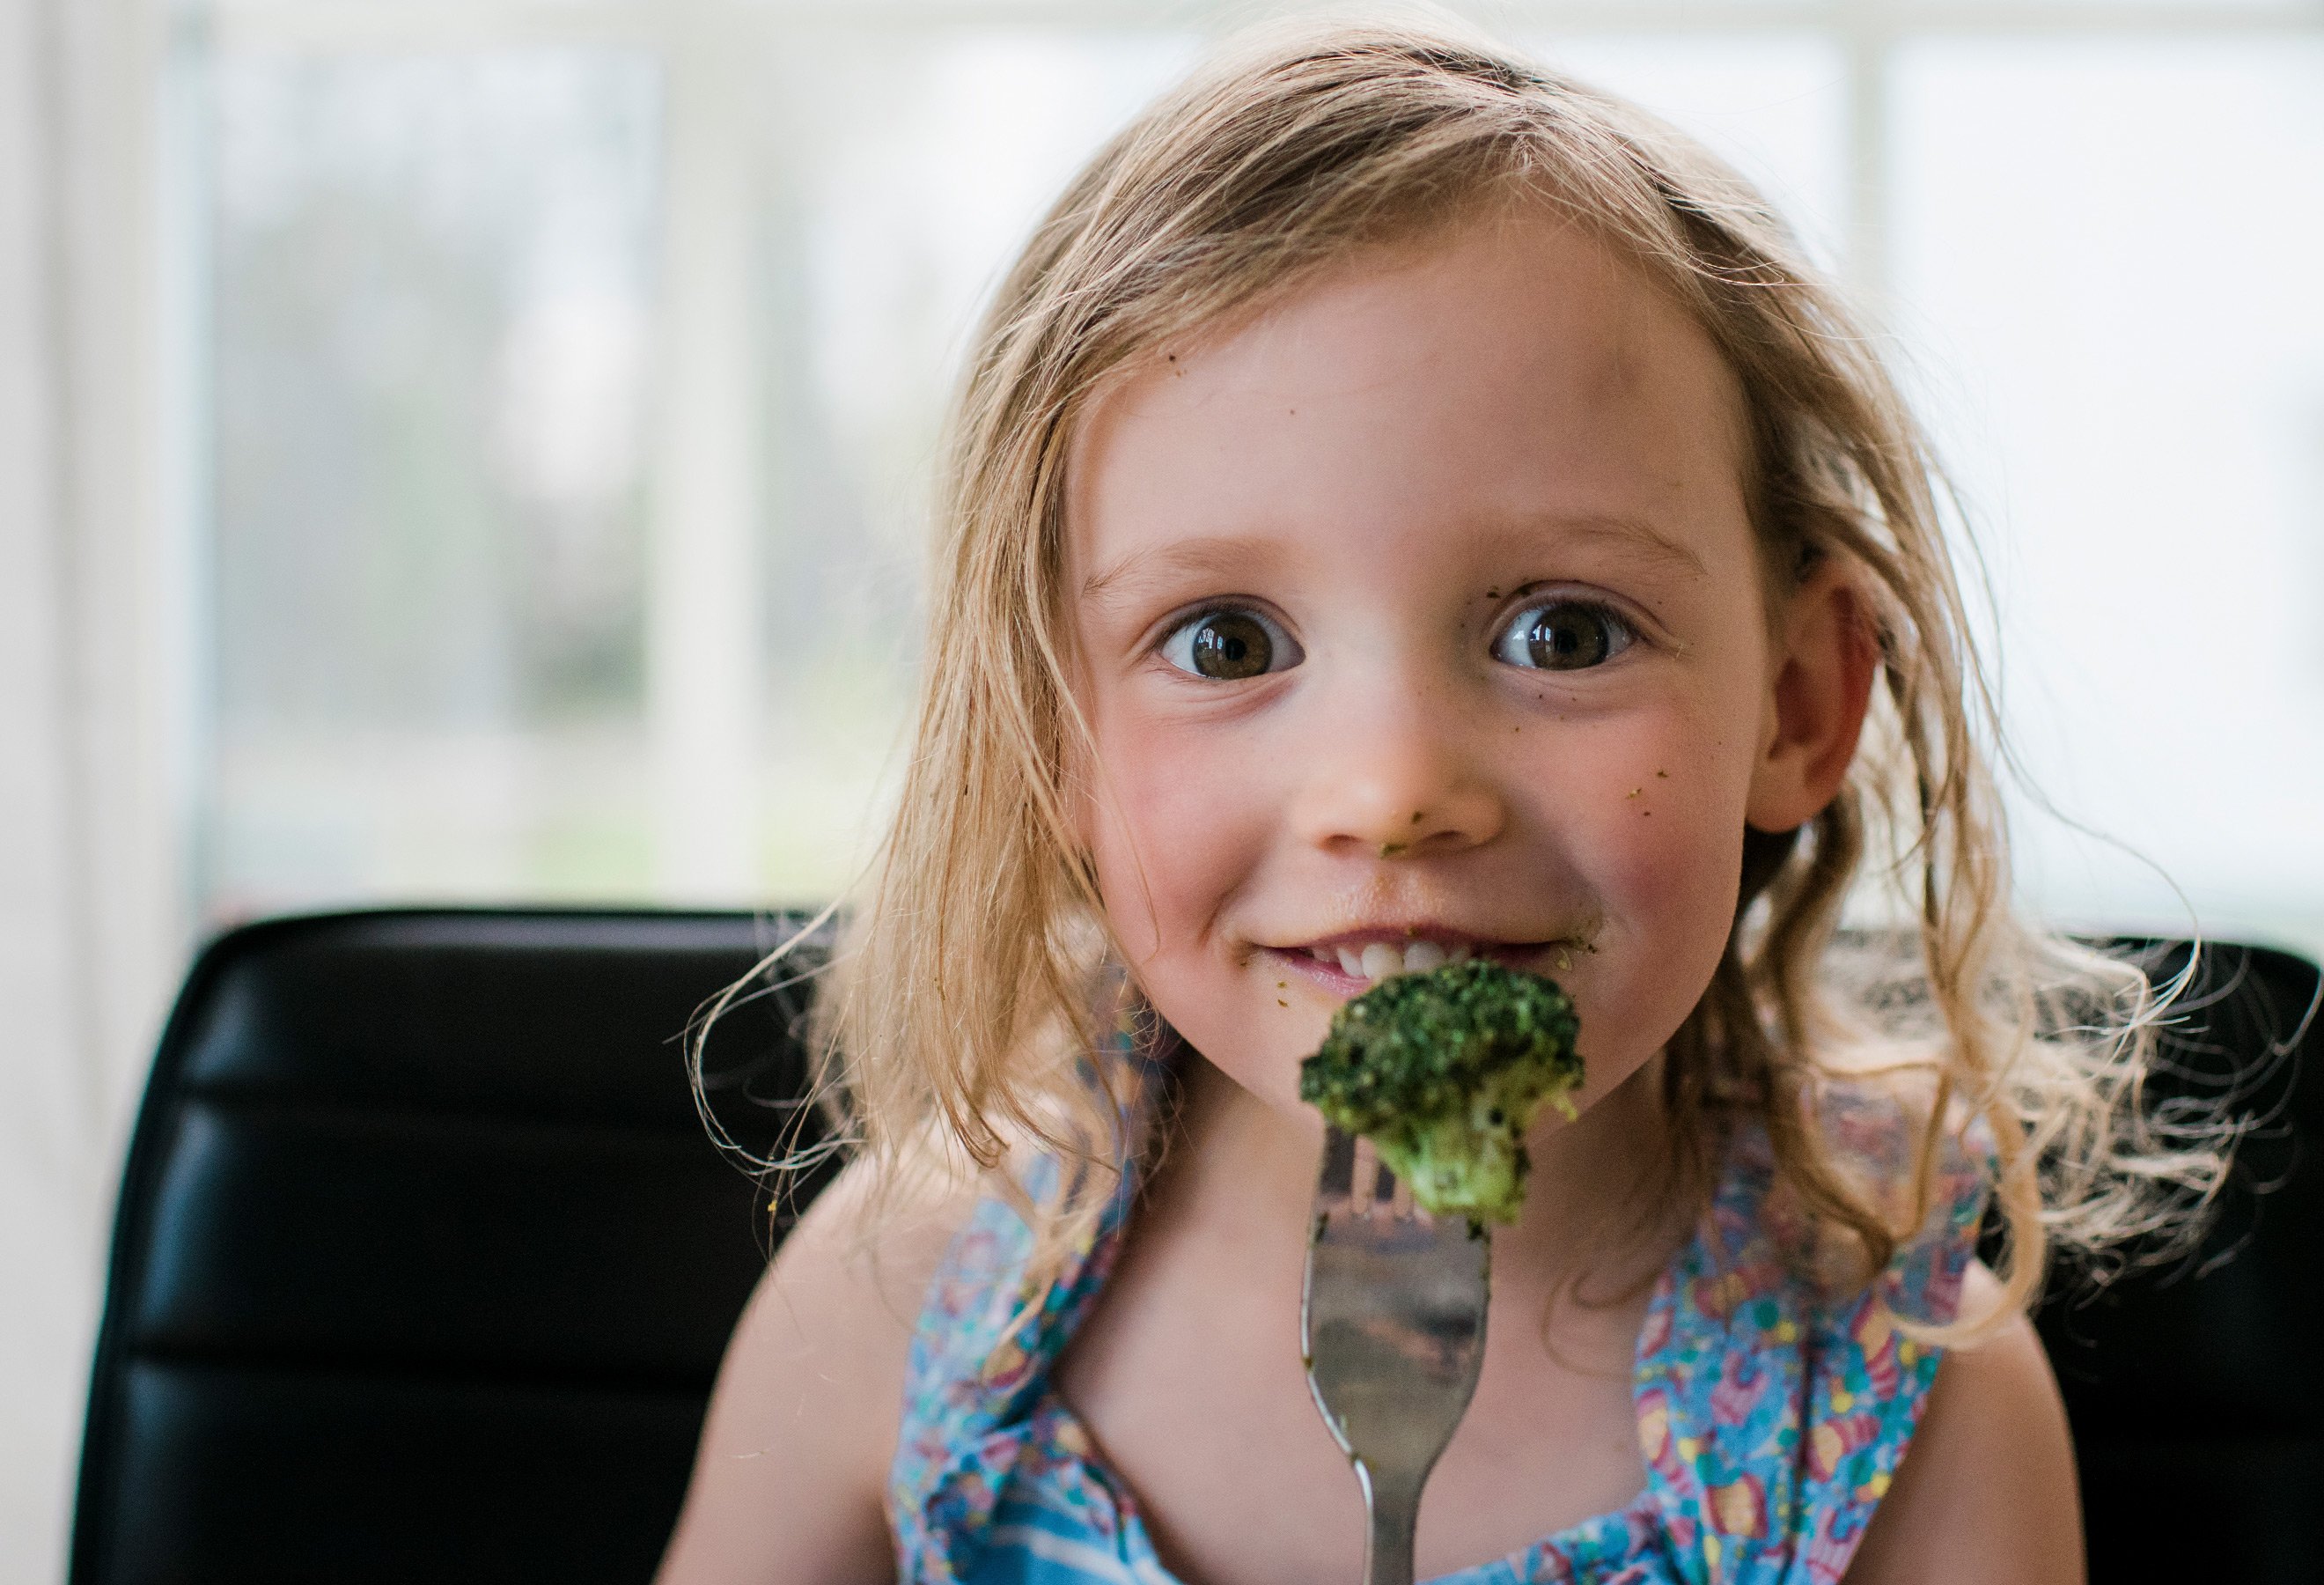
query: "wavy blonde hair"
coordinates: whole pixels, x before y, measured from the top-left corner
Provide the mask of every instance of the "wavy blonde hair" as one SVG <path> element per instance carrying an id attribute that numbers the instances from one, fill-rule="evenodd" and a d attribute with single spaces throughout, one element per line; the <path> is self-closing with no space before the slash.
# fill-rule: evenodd
<path id="1" fill-rule="evenodd" d="M 2024 928 L 2012 913 L 2005 834 L 1981 742 L 1995 742 L 1993 711 L 1948 553 L 1932 453 L 1861 330 L 1762 197 L 1720 161 L 1637 108 L 1469 39 L 1406 27 L 1345 26 L 1263 37 L 1217 60 L 1120 132 L 1070 183 L 997 291 L 955 402 L 933 563 L 933 607 L 916 740 L 893 823 L 818 1008 L 817 1032 L 850 1139 L 877 1180 L 871 1204 L 945 1163 L 1015 1184 L 1011 1154 L 1031 1145 L 1082 1164 L 1065 1191 L 1029 1207 L 1051 1251 L 1083 1235 L 1142 1141 L 1121 1138 L 1111 1068 L 1088 1059 L 1112 1036 L 1099 986 L 1113 960 L 1065 779 L 1082 732 L 1069 691 L 1063 510 L 1070 437 L 1093 398 L 1165 345 L 1253 313 L 1358 251 L 1413 240 L 1497 204 L 1545 204 L 1601 236 L 1707 332 L 1739 380 L 1749 418 L 1752 515 L 1774 600 L 1825 557 L 1851 567 L 1880 657 L 1872 722 L 1843 790 L 1806 829 L 1782 837 L 1746 832 L 1746 890 L 1727 953 L 1661 1065 L 1674 1193 L 1707 1195 L 1722 1139 L 1741 1118 L 1765 1126 L 1781 1182 L 1868 1279 L 1926 1217 L 1947 1136 L 1978 1123 L 1989 1135 L 2001 1275 L 2012 1305 L 2028 1301 L 2052 1251 L 2089 1256 L 2168 1227 L 2218 1186 L 2224 1159 L 2200 1128 L 2164 1135 L 2139 1106 L 2159 999 L 2139 969 Z M 1870 1182 L 1839 1157 L 1818 1117 L 1821 1096 L 1868 1048 L 1921 1075 L 1910 1182 Z M 1902 900 L 1904 928 L 1835 950 L 1839 910 L 1860 871 Z"/>

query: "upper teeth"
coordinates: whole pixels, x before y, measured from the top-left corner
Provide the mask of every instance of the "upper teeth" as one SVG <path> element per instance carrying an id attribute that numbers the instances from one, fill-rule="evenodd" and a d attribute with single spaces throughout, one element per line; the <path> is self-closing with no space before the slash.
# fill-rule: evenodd
<path id="1" fill-rule="evenodd" d="M 1374 941 L 1359 950 L 1344 944 L 1333 949 L 1309 948 L 1310 956 L 1328 964 L 1334 961 L 1347 975 L 1376 982 L 1397 974 L 1427 972 L 1449 961 L 1466 961 L 1472 952 L 1465 943 L 1447 948 L 1428 940 L 1415 940 L 1400 949 L 1392 943 Z"/>

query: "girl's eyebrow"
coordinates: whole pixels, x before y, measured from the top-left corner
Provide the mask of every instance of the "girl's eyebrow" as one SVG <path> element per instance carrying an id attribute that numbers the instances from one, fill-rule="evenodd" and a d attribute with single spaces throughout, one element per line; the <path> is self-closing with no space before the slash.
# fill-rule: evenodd
<path id="1" fill-rule="evenodd" d="M 1700 557 L 1688 546 L 1647 519 L 1620 515 L 1587 515 L 1536 519 L 1527 526 L 1546 527 L 1568 539 L 1605 543 L 1610 549 L 1700 579 L 1709 575 Z"/>
<path id="2" fill-rule="evenodd" d="M 1079 590 L 1082 601 L 1104 606 L 1125 603 L 1139 587 L 1191 576 L 1246 577 L 1266 570 L 1279 558 L 1272 549 L 1250 539 L 1229 535 L 1204 535 L 1176 540 L 1167 544 L 1135 551 L 1084 579 Z"/>

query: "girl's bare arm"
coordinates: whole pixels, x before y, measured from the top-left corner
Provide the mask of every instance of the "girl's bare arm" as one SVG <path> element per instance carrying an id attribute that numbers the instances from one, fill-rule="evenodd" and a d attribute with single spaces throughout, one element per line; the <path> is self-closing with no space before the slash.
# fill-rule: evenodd
<path id="1" fill-rule="evenodd" d="M 684 1507 L 657 1578 L 657 1585 L 769 1585 L 808 1580 L 837 1585 L 888 1585 L 895 1572 L 881 1495 L 895 1444 L 911 1329 L 955 1217 L 927 1217 L 886 1232 L 868 1252 L 857 1237 L 852 1213 L 862 1188 L 853 1168 L 810 1207 L 753 1294 L 730 1342 L 711 1402 Z"/>
<path id="2" fill-rule="evenodd" d="M 1941 1365 L 1918 1430 L 1847 1574 L 1848 1585 L 2079 1585 L 2085 1578 L 2079 1495 L 2067 1421 L 2055 1379 L 2033 1325 L 2024 1315 L 2016 1315 L 1977 1347 L 1950 1349 Z M 1982 1265 L 1971 1265 L 1964 1292 L 1963 1312 L 1972 1314 L 1998 1297 L 1998 1283 Z"/>

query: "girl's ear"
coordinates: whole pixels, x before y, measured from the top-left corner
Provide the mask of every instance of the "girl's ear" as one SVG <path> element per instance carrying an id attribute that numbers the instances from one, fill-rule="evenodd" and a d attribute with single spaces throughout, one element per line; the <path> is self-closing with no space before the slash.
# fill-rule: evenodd
<path id="1" fill-rule="evenodd" d="M 1779 649 L 1770 691 L 1768 721 L 1747 802 L 1747 824 L 1764 831 L 1787 831 L 1816 817 L 1837 794 L 1855 755 L 1877 666 L 1878 650 L 1868 612 L 1848 564 L 1836 555 L 1823 555 L 1786 604 L 1777 635 Z"/>

